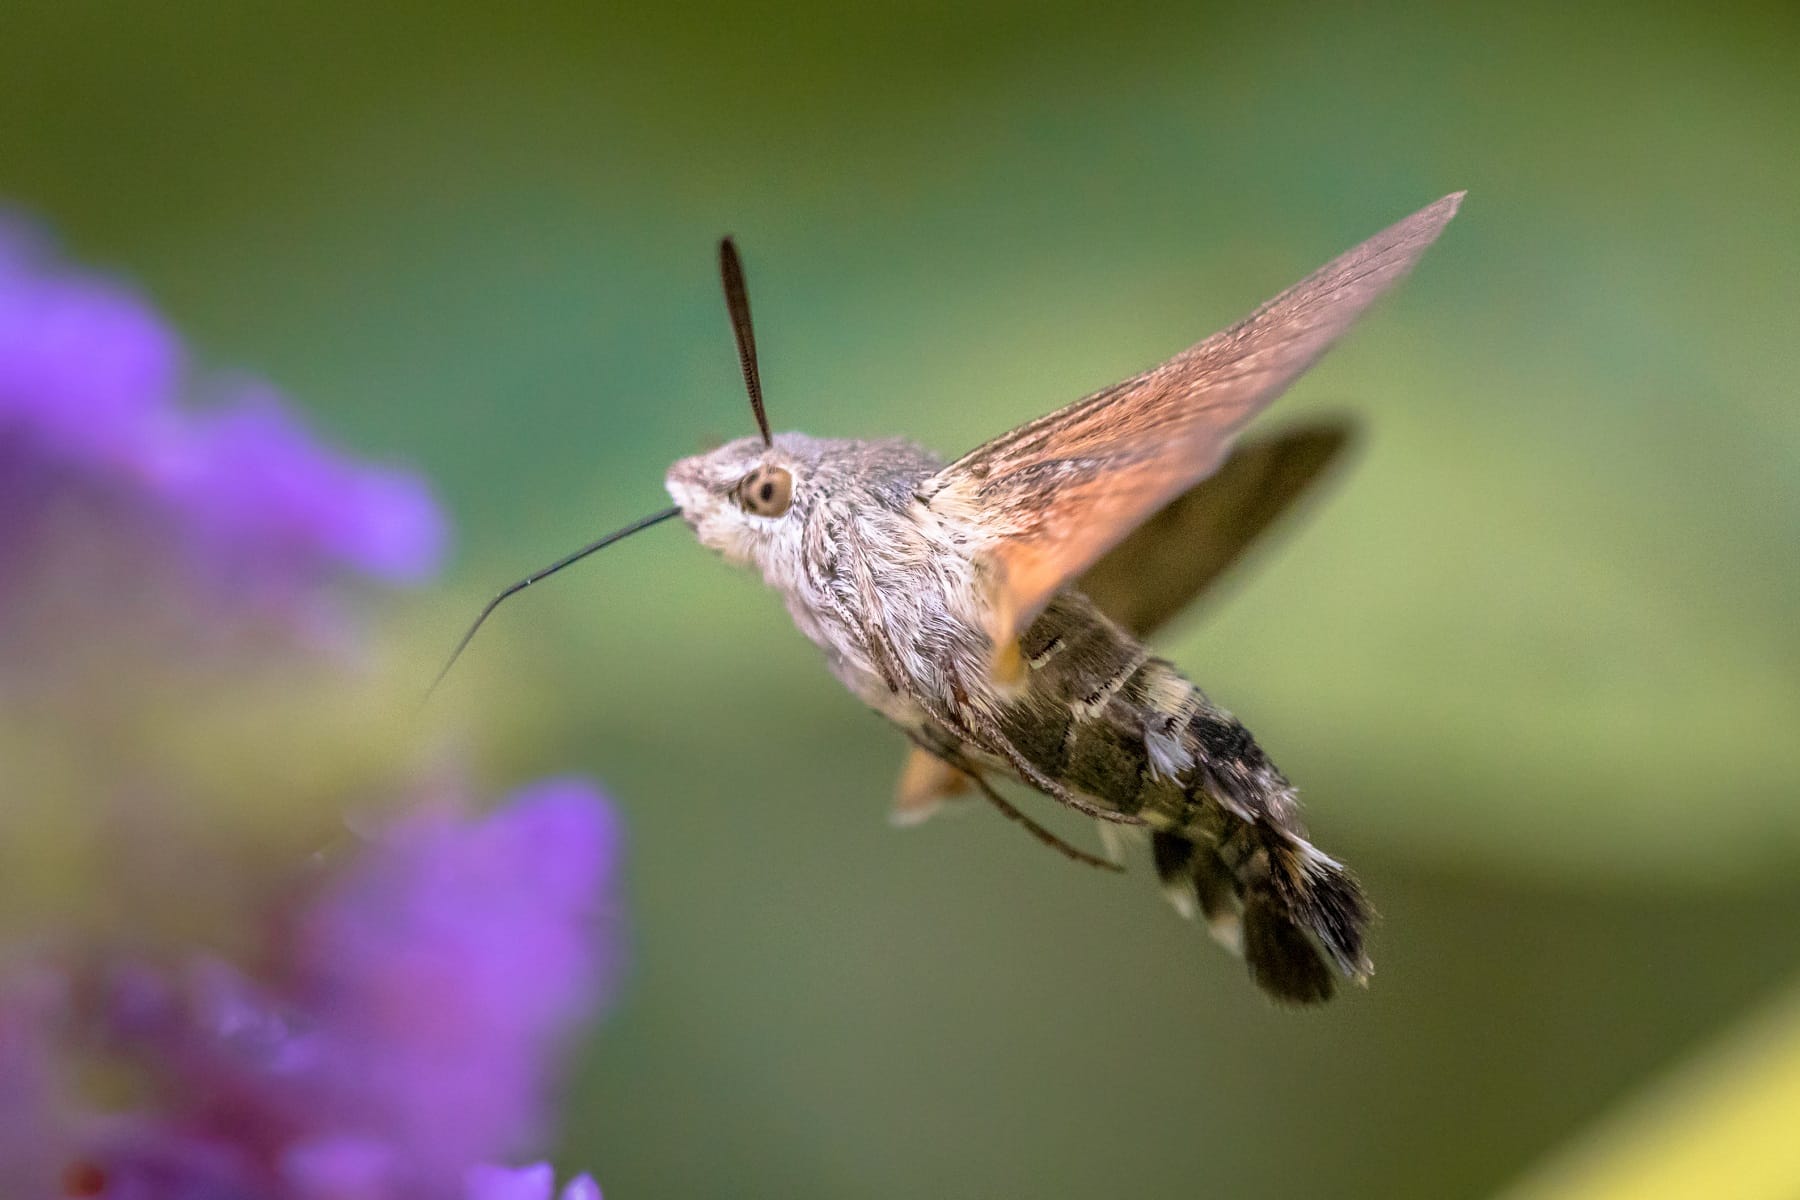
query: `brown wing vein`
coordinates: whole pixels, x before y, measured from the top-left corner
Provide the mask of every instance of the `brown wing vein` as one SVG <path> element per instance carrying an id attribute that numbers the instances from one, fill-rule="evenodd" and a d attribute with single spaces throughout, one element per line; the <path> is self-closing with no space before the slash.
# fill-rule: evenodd
<path id="1" fill-rule="evenodd" d="M 1217 468 L 1239 428 L 1323 354 L 1371 303 L 1406 274 L 1455 213 L 1460 193 L 1446 197 L 1370 239 L 1264 304 L 1248 317 L 1151 369 L 1002 435 L 944 469 L 920 493 L 945 520 L 958 528 L 971 552 L 994 569 L 996 647 L 1010 641 L 1056 589 L 1084 570 L 1144 521 Z"/>

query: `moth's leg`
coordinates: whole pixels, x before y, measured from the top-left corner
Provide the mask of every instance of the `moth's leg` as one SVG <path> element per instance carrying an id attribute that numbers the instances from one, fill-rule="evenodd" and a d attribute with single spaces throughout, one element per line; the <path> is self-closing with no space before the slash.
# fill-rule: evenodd
<path id="1" fill-rule="evenodd" d="M 1027 760 L 999 727 L 962 702 L 955 711 L 933 712 L 933 716 L 965 740 L 990 751 L 1002 758 L 1017 772 L 1022 780 L 1069 807 L 1099 821 L 1130 826 L 1146 826 L 1144 818 L 1099 807 L 1084 799 L 1057 781 L 1052 779 Z M 953 691 L 960 694 L 960 686 L 953 683 Z M 965 712 L 972 720 L 963 720 Z"/>
<path id="2" fill-rule="evenodd" d="M 1089 853 L 1074 846 L 1038 823 L 1003 798 L 979 772 L 970 767 L 963 767 L 962 771 L 972 779 L 978 789 L 1003 815 L 1020 824 L 1040 842 L 1059 851 L 1072 860 L 1105 870 L 1121 873 L 1125 870 L 1123 865 Z"/>
<path id="3" fill-rule="evenodd" d="M 1103 869 L 1124 872 L 1122 863 L 1094 856 L 1074 846 L 1033 820 L 999 795 L 981 772 L 956 743 L 938 731 L 935 737 L 927 738 L 924 731 L 908 731 L 908 737 L 914 742 L 916 755 L 926 758 L 954 776 L 963 785 L 971 784 L 1005 816 L 1022 825 L 1037 839 L 1073 860 Z M 1110 831 L 1114 826 L 1101 825 L 1102 831 Z"/>
<path id="4" fill-rule="evenodd" d="M 1127 826 L 1144 826 L 1148 823 L 1143 817 L 1119 812 L 1097 806 L 1041 772 L 1002 736 L 994 747 L 1020 775 L 1024 780 L 1070 808 L 1102 822 Z"/>

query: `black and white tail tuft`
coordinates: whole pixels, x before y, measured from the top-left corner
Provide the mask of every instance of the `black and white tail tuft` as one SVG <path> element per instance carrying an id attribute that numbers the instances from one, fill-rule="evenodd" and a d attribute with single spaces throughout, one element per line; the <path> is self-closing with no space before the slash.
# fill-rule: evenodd
<path id="1" fill-rule="evenodd" d="M 1363 947 L 1371 912 L 1358 884 L 1344 868 L 1299 837 L 1261 822 L 1235 821 L 1235 827 L 1215 845 L 1164 831 L 1153 835 L 1153 857 L 1159 877 L 1178 910 L 1190 915 L 1197 909 L 1218 941 L 1244 958 L 1254 981 L 1276 1001 L 1306 1005 L 1330 999 L 1338 975 L 1363 983 L 1372 969 Z"/>

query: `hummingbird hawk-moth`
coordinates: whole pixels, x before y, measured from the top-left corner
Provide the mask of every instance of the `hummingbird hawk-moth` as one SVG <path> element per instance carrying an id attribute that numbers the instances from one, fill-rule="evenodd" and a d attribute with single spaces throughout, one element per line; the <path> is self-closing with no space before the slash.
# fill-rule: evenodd
<path id="1" fill-rule="evenodd" d="M 1342 449 L 1346 431 L 1336 424 L 1303 428 L 1233 447 L 1234 437 L 1414 265 L 1459 208 L 1456 192 L 1375 235 L 1233 324 L 1156 367 L 1004 434 L 948 464 L 907 440 L 840 440 L 769 431 L 741 262 L 731 238 L 719 245 L 722 280 L 758 434 L 674 463 L 665 479 L 674 506 L 607 536 L 509 587 L 484 608 L 456 653 L 502 600 L 550 573 L 644 527 L 679 515 L 706 547 L 759 570 L 842 683 L 913 742 L 897 791 L 896 820 L 920 821 L 951 796 L 973 790 L 1070 856 L 1102 866 L 1117 865 L 1066 845 L 995 792 L 991 779 L 1013 778 L 1098 821 L 1110 847 L 1121 833 L 1148 834 L 1155 871 L 1180 912 L 1202 916 L 1214 937 L 1245 959 L 1254 982 L 1278 1000 L 1305 1004 L 1329 998 L 1337 975 L 1364 982 L 1372 969 L 1363 945 L 1370 909 L 1353 875 L 1309 842 L 1294 789 L 1244 726 L 1141 641 L 1204 589 Z"/>

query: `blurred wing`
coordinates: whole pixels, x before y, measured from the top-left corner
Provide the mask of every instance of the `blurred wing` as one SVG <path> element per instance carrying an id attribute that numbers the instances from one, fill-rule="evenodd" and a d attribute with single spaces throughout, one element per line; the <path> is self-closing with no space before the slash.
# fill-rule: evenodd
<path id="1" fill-rule="evenodd" d="M 1096 562 L 1075 583 L 1104 613 L 1140 637 L 1149 635 L 1183 610 L 1239 558 L 1248 546 L 1322 476 L 1350 442 L 1351 423 L 1341 420 L 1296 428 L 1238 445 L 1215 473 L 1188 490 L 1138 527 Z"/>
<path id="2" fill-rule="evenodd" d="M 896 788 L 894 808 L 890 811 L 890 822 L 897 826 L 911 826 L 924 821 L 937 811 L 943 801 L 967 791 L 973 782 L 968 775 L 920 746 L 911 747 Z"/>
<path id="3" fill-rule="evenodd" d="M 1163 364 L 995 439 L 944 469 L 921 489 L 920 497 L 991 571 L 992 628 L 998 669 L 1004 677 L 1017 670 L 1015 637 L 1059 587 L 1088 568 L 1146 519 L 1217 468 L 1235 432 L 1318 358 L 1372 302 L 1406 274 L 1455 213 L 1463 194 L 1455 193 L 1393 225 L 1296 284 L 1235 325 L 1189 348 Z"/>

